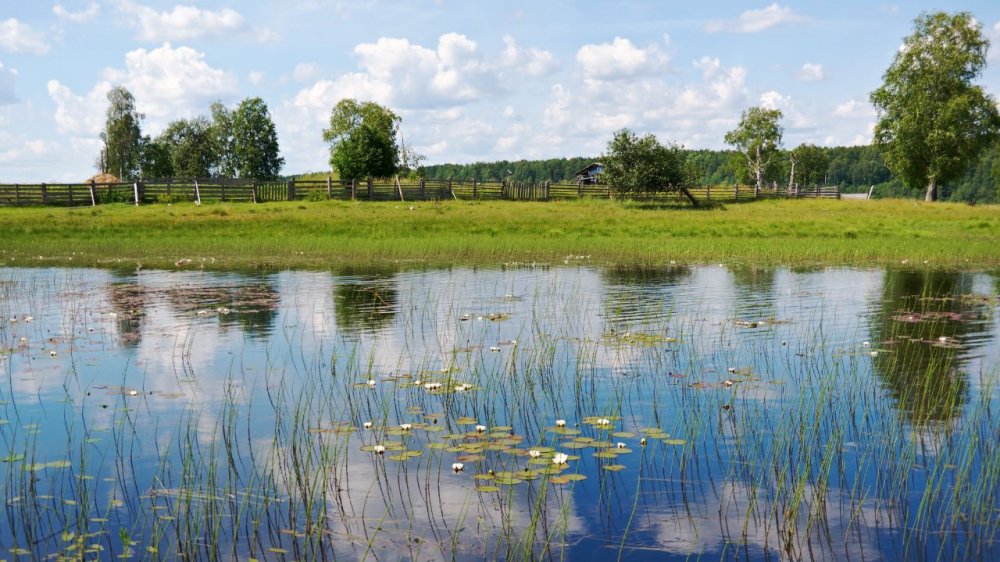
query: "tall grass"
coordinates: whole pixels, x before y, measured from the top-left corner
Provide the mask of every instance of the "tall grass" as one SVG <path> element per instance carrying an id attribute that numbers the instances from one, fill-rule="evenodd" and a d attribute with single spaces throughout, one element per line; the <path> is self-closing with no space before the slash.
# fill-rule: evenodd
<path id="1" fill-rule="evenodd" d="M 332 202 L 151 206 L 108 205 L 95 208 L 0 208 L 0 236 L 5 241 L 0 263 L 11 265 L 108 265 L 192 268 L 272 267 L 325 268 L 338 264 L 494 264 L 509 263 L 662 264 L 672 262 L 750 261 L 761 265 L 810 263 L 866 265 L 905 262 L 938 266 L 993 267 L 1000 263 L 996 248 L 1000 243 L 1000 220 L 994 207 L 905 201 L 770 200 L 703 210 L 647 208 L 641 205 L 601 200 L 538 203 L 449 201 L 406 203 L 368 203 Z"/>

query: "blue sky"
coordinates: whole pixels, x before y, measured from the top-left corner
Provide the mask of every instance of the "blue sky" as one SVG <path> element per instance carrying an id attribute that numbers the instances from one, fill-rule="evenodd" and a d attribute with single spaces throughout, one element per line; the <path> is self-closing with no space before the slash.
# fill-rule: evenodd
<path id="1" fill-rule="evenodd" d="M 380 0 L 187 1 L 181 3 L 158 0 L 0 0 L 0 182 L 80 181 L 93 174 L 110 86 L 122 84 L 135 94 L 145 133 L 156 136 L 171 120 L 205 114 L 214 99 L 234 107 L 243 97 L 260 96 L 268 105 L 277 126 L 286 174 L 328 169 L 328 149 L 320 137 L 334 103 L 345 97 L 374 100 L 401 114 L 404 139 L 433 163 L 601 154 L 613 131 L 626 127 L 693 148 L 723 148 L 723 137 L 749 105 L 767 105 L 784 111 L 785 146 L 865 144 L 869 141 L 875 115 L 867 100 L 920 11 L 971 11 L 995 45 L 1000 42 L 1000 2 L 811 2 L 521 1 L 417 0 L 398 3 Z M 994 97 L 1000 95 L 1000 47 L 996 46 L 981 82 Z"/>

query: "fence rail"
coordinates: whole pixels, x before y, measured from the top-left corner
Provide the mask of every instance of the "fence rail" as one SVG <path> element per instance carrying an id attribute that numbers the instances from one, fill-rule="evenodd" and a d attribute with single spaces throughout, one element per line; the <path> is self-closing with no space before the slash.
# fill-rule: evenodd
<path id="1" fill-rule="evenodd" d="M 367 180 L 348 182 L 333 181 L 330 177 L 324 180 L 261 181 L 248 179 L 218 179 L 172 178 L 112 183 L 0 184 L 0 206 L 87 206 L 110 203 L 143 204 L 181 202 L 255 202 L 338 199 L 344 200 L 391 201 L 419 201 L 443 199 L 541 201 L 589 198 L 610 198 L 612 193 L 607 186 L 594 184 L 537 182 L 428 180 Z M 698 201 L 734 202 L 765 198 L 840 198 L 840 192 L 837 186 L 794 189 L 780 188 L 757 190 L 750 186 L 706 186 L 687 190 Z M 631 197 L 644 201 L 683 202 L 688 199 L 678 191 Z"/>

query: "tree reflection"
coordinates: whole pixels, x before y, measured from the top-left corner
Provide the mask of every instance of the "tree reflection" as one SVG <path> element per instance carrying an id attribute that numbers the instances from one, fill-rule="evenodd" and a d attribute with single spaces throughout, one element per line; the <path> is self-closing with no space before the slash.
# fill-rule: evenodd
<path id="1" fill-rule="evenodd" d="M 363 332 L 373 333 L 382 330 L 393 322 L 399 307 L 399 297 L 392 271 L 376 269 L 357 270 L 352 267 L 337 272 L 337 279 L 334 287 L 335 319 L 339 330 L 347 334 L 357 334 Z"/>
<path id="2" fill-rule="evenodd" d="M 605 309 L 609 328 L 620 331 L 629 330 L 633 322 L 654 323 L 669 313 L 669 288 L 679 284 L 692 274 L 688 266 L 658 266 L 610 267 L 601 271 L 606 287 Z"/>
<path id="3" fill-rule="evenodd" d="M 896 400 L 899 409 L 917 426 L 954 419 L 964 403 L 968 393 L 966 375 L 962 370 L 970 347 L 977 345 L 984 330 L 980 306 L 963 296 L 972 292 L 972 278 L 971 274 L 937 271 L 888 271 L 885 276 L 881 302 L 873 317 L 873 363 L 875 371 Z"/>
<path id="4" fill-rule="evenodd" d="M 772 268 L 765 268 L 752 265 L 741 264 L 729 266 L 729 270 L 733 277 L 734 295 L 734 309 L 738 319 L 752 321 L 767 319 L 774 316 L 774 291 L 776 270 Z"/>
<path id="5" fill-rule="evenodd" d="M 120 345 L 129 348 L 137 347 L 141 343 L 142 331 L 142 320 L 146 313 L 149 297 L 146 289 L 134 279 L 111 282 L 109 286 L 109 300 L 115 314 L 115 318 Z"/>
<path id="6" fill-rule="evenodd" d="M 272 334 L 281 295 L 267 279 L 259 279 L 254 282 L 235 285 L 213 286 L 191 286 L 177 287 L 167 291 L 167 298 L 176 309 L 189 314 L 210 313 L 218 317 L 219 324 L 221 328 L 238 327 L 249 337 L 263 339 Z"/>

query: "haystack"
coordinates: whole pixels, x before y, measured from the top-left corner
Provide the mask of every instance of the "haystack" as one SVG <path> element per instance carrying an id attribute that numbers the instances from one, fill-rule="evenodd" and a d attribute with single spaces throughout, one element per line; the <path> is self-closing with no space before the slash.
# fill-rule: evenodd
<path id="1" fill-rule="evenodd" d="M 91 182 L 99 184 L 120 183 L 120 180 L 115 176 L 111 174 L 107 173 L 99 173 L 89 178 L 83 183 L 91 183 Z"/>

